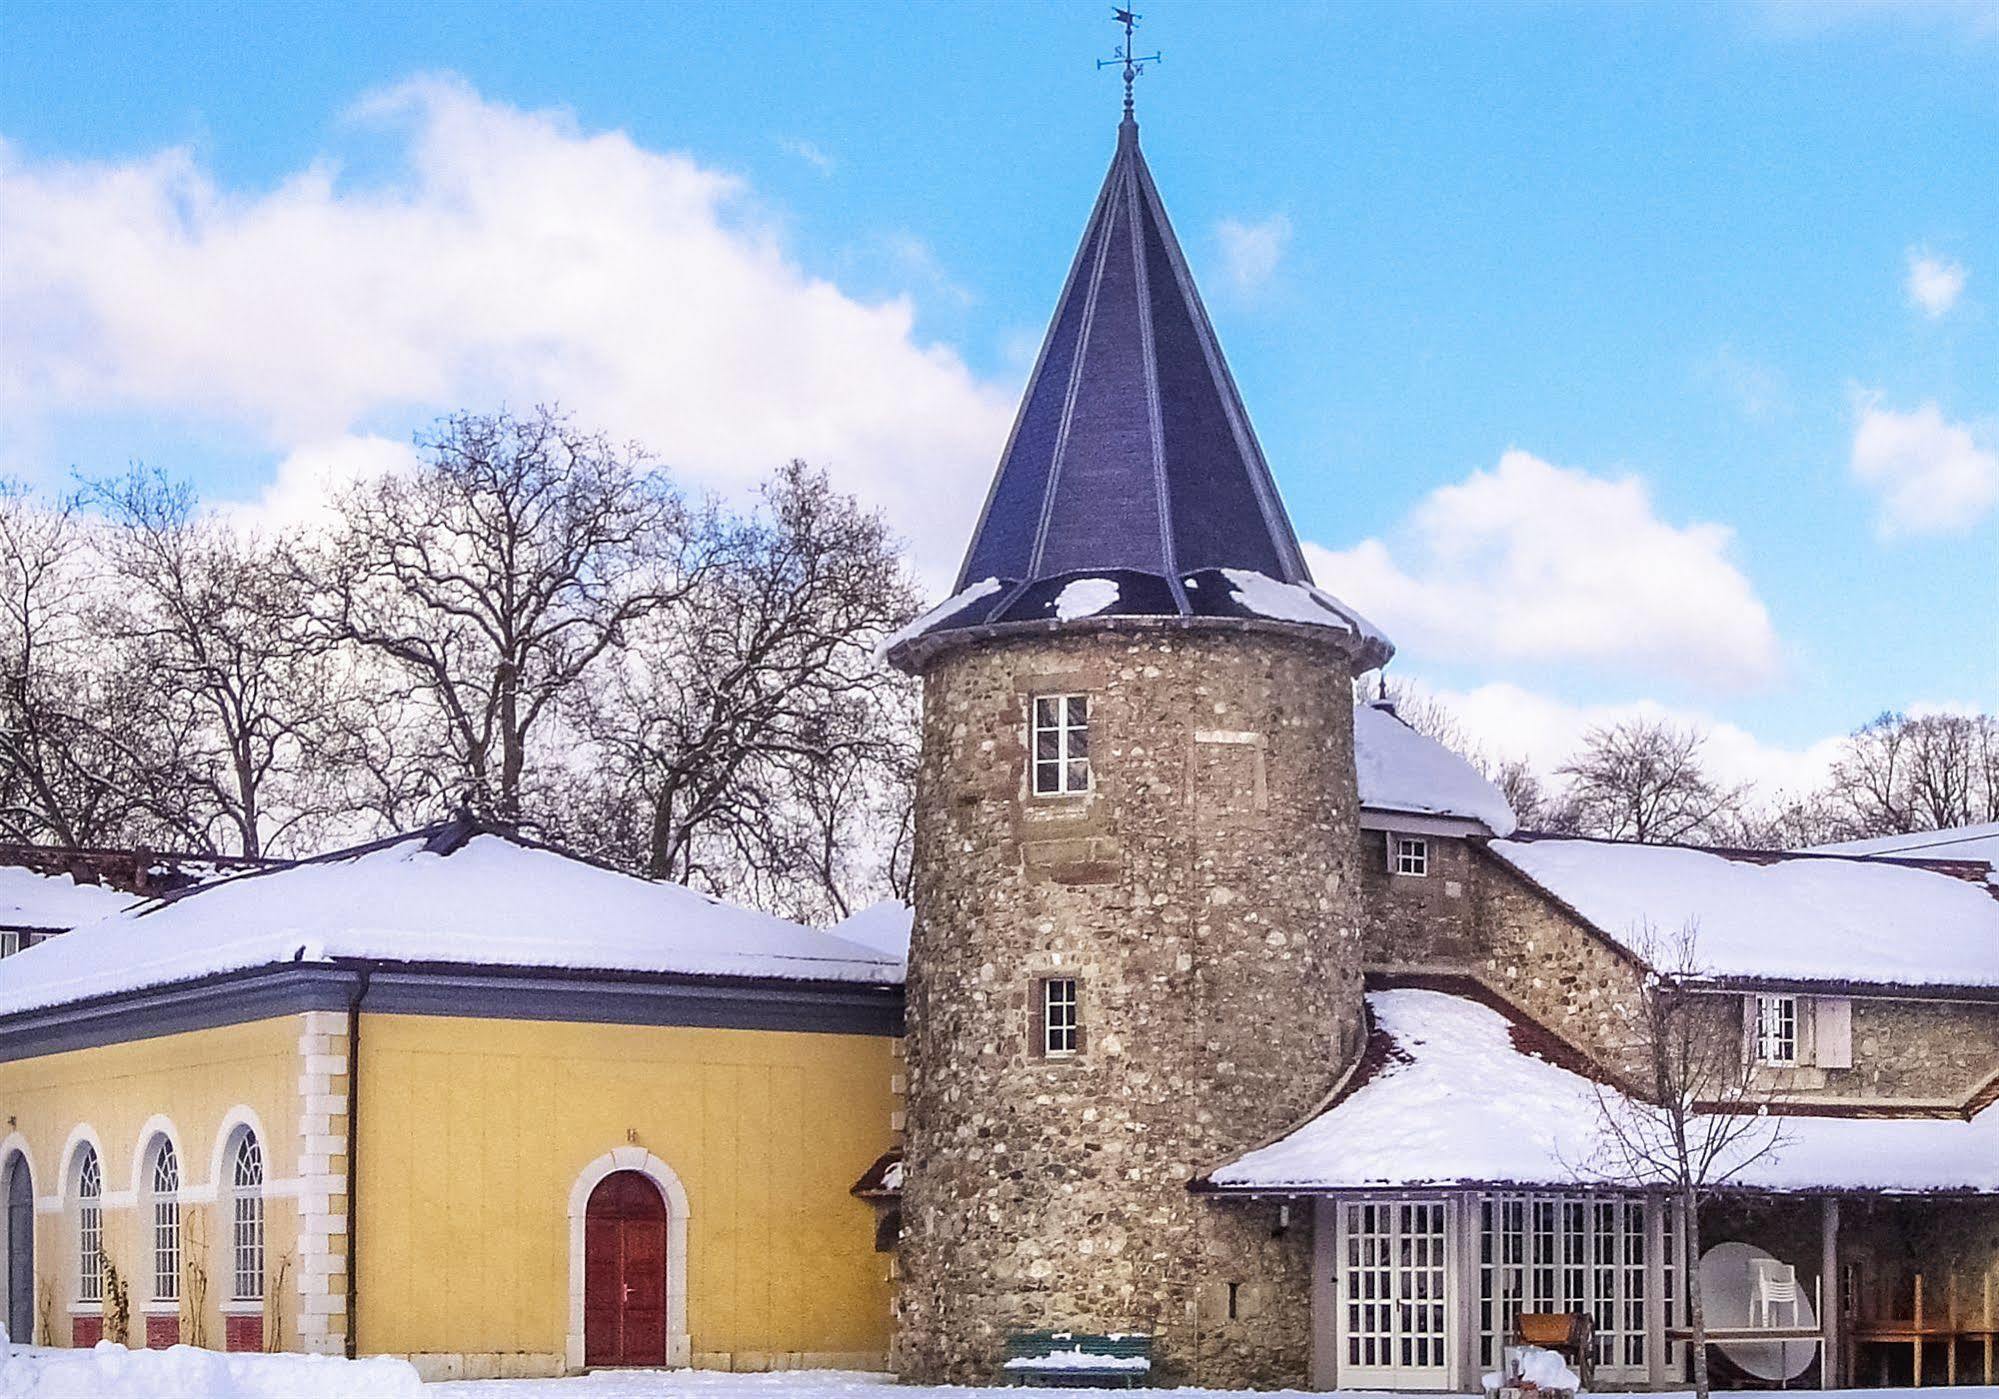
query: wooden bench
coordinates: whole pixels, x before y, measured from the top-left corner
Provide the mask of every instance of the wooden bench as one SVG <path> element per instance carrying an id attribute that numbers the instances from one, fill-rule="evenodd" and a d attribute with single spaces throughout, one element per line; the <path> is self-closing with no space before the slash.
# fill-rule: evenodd
<path id="1" fill-rule="evenodd" d="M 1594 1377 L 1594 1319 L 1587 1313 L 1543 1313 L 1523 1312 L 1516 1318 L 1514 1337 L 1517 1344 L 1535 1346 L 1561 1354 L 1579 1378 L 1581 1388 L 1589 1389 Z"/>
<path id="2" fill-rule="evenodd" d="M 1152 1337 L 1141 1334 L 1096 1335 L 1067 1332 L 1032 1332 L 1007 1337 L 1001 1377 L 1006 1384 L 1058 1388 L 1133 1388 L 1149 1383 L 1152 1366 Z"/>

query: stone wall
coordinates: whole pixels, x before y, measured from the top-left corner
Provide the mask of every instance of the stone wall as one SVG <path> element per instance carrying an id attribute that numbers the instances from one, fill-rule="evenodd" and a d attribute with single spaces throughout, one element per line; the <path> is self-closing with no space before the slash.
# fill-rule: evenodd
<path id="1" fill-rule="evenodd" d="M 1481 861 L 1463 838 L 1428 835 L 1429 872 L 1421 877 L 1393 874 L 1388 854 L 1396 833 L 1367 830 L 1361 832 L 1359 865 L 1366 923 L 1365 957 L 1369 968 L 1478 971 L 1486 960 L 1476 913 Z"/>
<path id="2" fill-rule="evenodd" d="M 1280 1229 L 1277 1206 L 1215 1201 L 1188 1192 L 1190 1178 L 1295 1124 L 1319 1102 L 1361 1047 L 1355 789 L 1347 658 L 1327 644 L 1280 631 L 1125 624 L 1113 628 L 992 642 L 942 655 L 927 669 L 916 827 L 916 921 L 907 994 L 908 1140 L 895 1365 L 905 1380 L 990 1382 L 1009 1333 L 1042 1329 L 1154 1333 L 1161 1379 L 1219 1386 L 1304 1384 L 1310 1355 L 1309 1221 Z M 1035 693 L 1088 693 L 1095 788 L 1082 798 L 1033 798 L 1027 784 L 1028 702 Z M 1048 973 L 1079 978 L 1084 1046 L 1073 1059 L 1041 1058 L 1030 1040 L 1030 998 Z"/>

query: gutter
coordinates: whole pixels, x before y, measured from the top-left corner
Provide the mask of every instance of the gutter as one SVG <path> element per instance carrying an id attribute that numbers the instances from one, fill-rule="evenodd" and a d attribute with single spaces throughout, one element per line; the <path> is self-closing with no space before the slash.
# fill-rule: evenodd
<path id="1" fill-rule="evenodd" d="M 345 1142 L 346 1149 L 345 1318 L 344 1354 L 349 1360 L 357 1357 L 358 1327 L 357 1304 L 358 1296 L 357 1197 L 360 1095 L 361 1008 L 370 986 L 372 970 L 364 966 L 359 971 L 347 1012 L 347 1054 L 348 1082 Z"/>

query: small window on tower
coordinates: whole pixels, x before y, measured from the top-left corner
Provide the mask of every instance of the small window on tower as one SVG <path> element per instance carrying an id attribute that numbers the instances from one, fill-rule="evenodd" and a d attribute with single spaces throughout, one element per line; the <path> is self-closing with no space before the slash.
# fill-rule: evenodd
<path id="1" fill-rule="evenodd" d="M 1040 1046 L 1043 1056 L 1051 1058 L 1072 1057 L 1079 1049 L 1079 985 L 1077 979 L 1068 977 L 1053 977 L 1042 980 L 1040 1002 L 1041 1042 Z"/>
<path id="2" fill-rule="evenodd" d="M 1072 795 L 1086 793 L 1091 785 L 1088 720 L 1089 701 L 1087 695 L 1042 695 L 1033 698 L 1032 748 L 1033 758 L 1033 793 L 1038 796 Z"/>
<path id="3" fill-rule="evenodd" d="M 1427 839 L 1419 837 L 1390 836 L 1390 871 L 1397 875 L 1421 877 L 1427 876 L 1429 851 Z"/>

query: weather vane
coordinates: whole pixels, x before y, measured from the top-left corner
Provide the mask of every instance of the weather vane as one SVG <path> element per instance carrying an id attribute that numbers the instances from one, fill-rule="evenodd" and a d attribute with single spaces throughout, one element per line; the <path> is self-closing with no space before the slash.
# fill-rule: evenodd
<path id="1" fill-rule="evenodd" d="M 1126 121 L 1134 120 L 1133 86 L 1136 77 L 1143 73 L 1146 64 L 1162 61 L 1158 51 L 1148 55 L 1135 55 L 1133 35 L 1136 24 L 1143 17 L 1128 9 L 1114 7 L 1112 13 L 1116 22 L 1122 25 L 1125 34 L 1124 43 L 1115 50 L 1114 58 L 1096 60 L 1097 69 L 1121 65 L 1124 85 L 1124 117 Z"/>

